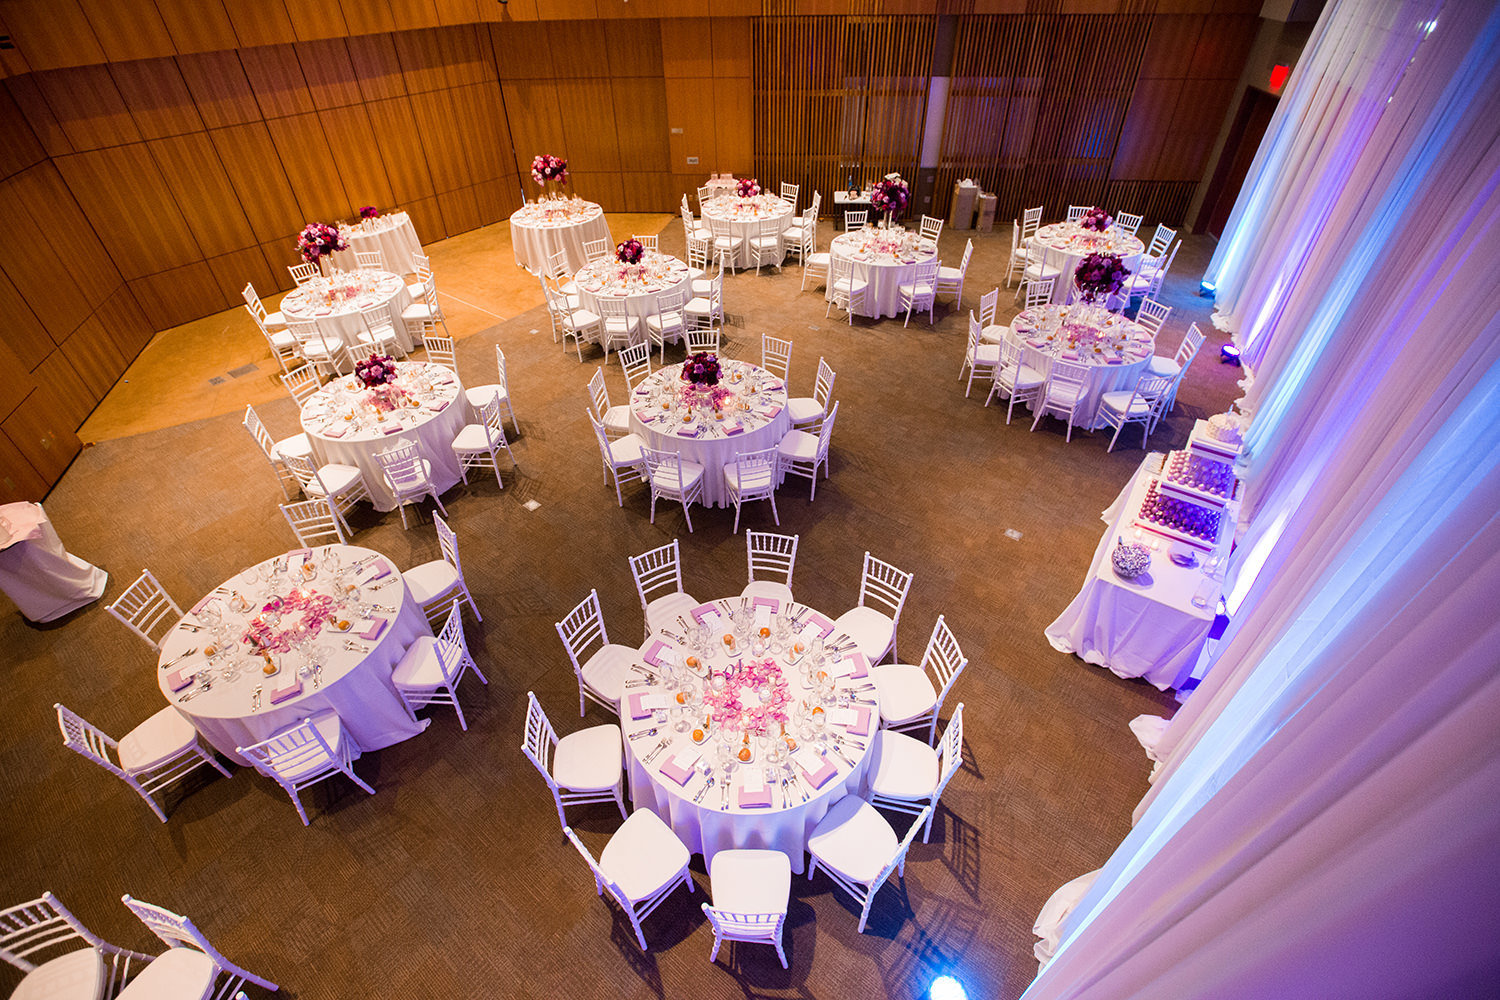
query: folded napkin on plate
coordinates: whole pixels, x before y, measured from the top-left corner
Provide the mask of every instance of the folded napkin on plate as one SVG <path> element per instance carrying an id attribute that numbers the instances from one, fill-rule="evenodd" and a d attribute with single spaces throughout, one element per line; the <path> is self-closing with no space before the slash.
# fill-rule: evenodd
<path id="1" fill-rule="evenodd" d="M 784 383 L 780 380 L 775 380 L 775 381 L 767 383 L 763 388 L 769 391 L 778 391 L 784 388 Z"/>
<path id="2" fill-rule="evenodd" d="M 782 407 L 778 405 L 772 407 L 766 408 L 759 411 L 764 416 L 768 418 L 775 418 L 782 411 Z"/>
<path id="3" fill-rule="evenodd" d="M 1105 364 L 1118 364 L 1122 363 L 1122 359 L 1119 357 L 1105 357 Z"/>
<path id="4" fill-rule="evenodd" d="M 1063 360 L 1072 361 L 1079 361 L 1079 356 L 1076 351 L 1068 350 L 1063 352 L 1060 356 Z"/>
<path id="5" fill-rule="evenodd" d="M 346 423 L 342 421 L 337 421 L 326 426 L 325 429 L 321 432 L 323 436 L 331 438 L 341 438 L 347 431 Z"/>
<path id="6" fill-rule="evenodd" d="M 834 629 L 833 623 L 824 616 L 816 612 L 809 613 L 807 621 L 808 627 L 812 627 L 816 629 L 821 637 L 826 638 Z"/>
<path id="7" fill-rule="evenodd" d="M 691 424 L 682 427 L 677 433 L 683 437 L 696 437 L 700 432 L 699 427 L 695 424 Z"/>
<path id="8" fill-rule="evenodd" d="M 650 394 L 651 390 L 649 386 L 642 386 L 635 389 L 634 395 L 639 396 L 645 396 Z"/>
<path id="9" fill-rule="evenodd" d="M 633 720 L 643 719 L 658 710 L 665 709 L 671 705 L 672 700 L 670 696 L 662 693 L 632 692 L 627 699 L 628 706 Z"/>
<path id="10" fill-rule="evenodd" d="M 284 687 L 272 690 L 270 694 L 270 704 L 276 704 L 288 700 L 301 694 L 303 690 L 303 681 L 299 678 L 294 678 Z"/>
<path id="11" fill-rule="evenodd" d="M 388 575 L 391 571 L 390 565 L 383 560 L 378 560 L 369 567 L 366 575 L 362 576 L 360 583 L 365 584 L 374 582 Z"/>
<path id="12" fill-rule="evenodd" d="M 739 421 L 725 422 L 723 429 L 726 435 L 735 435 L 743 432 L 745 428 Z"/>
<path id="13" fill-rule="evenodd" d="M 823 757 L 815 753 L 809 748 L 804 748 L 799 750 L 794 754 L 794 758 L 807 781 L 814 789 L 819 788 L 837 773 L 836 766 Z"/>
<path id="14" fill-rule="evenodd" d="M 193 683 L 197 672 L 196 668 L 191 672 L 187 672 L 188 668 L 183 667 L 173 671 L 165 676 L 170 688 L 173 692 L 179 691 Z"/>
<path id="15" fill-rule="evenodd" d="M 695 608 L 691 611 L 691 615 L 700 625 L 705 623 L 705 619 L 711 616 L 716 618 L 720 616 L 720 610 L 717 605 L 710 603 L 706 603 Z"/>
<path id="16" fill-rule="evenodd" d="M 668 644 L 660 640 L 655 640 L 641 657 L 649 664 L 664 668 L 668 665 L 666 661 L 660 657 L 671 648 Z"/>
<path id="17" fill-rule="evenodd" d="M 773 615 L 779 612 L 780 606 L 780 599 L 761 596 L 753 598 L 752 607 L 758 609 L 766 606 Z"/>
<path id="18" fill-rule="evenodd" d="M 738 792 L 738 803 L 741 808 L 769 807 L 772 801 L 769 787 L 766 782 L 762 768 L 751 768 L 741 772 L 743 776 Z"/>
<path id="19" fill-rule="evenodd" d="M 1046 341 L 1042 339 L 1028 338 L 1025 343 L 1034 348 L 1041 348 L 1046 345 Z"/>
<path id="20" fill-rule="evenodd" d="M 378 639 L 389 622 L 384 618 L 377 617 L 360 620 L 353 629 L 360 638 L 372 641 Z"/>
<path id="21" fill-rule="evenodd" d="M 853 664 L 848 676 L 852 679 L 861 679 L 868 676 L 869 670 L 868 663 L 863 654 L 857 650 L 844 654 L 842 662 L 847 662 Z"/>
<path id="22" fill-rule="evenodd" d="M 691 778 L 694 773 L 694 767 L 701 755 L 696 749 L 688 749 L 678 753 L 659 766 L 659 771 L 662 775 L 675 781 L 680 785 L 685 785 Z"/>
<path id="23" fill-rule="evenodd" d="M 864 737 L 870 735 L 871 710 L 869 706 L 859 705 L 848 708 L 834 709 L 829 716 L 829 721 L 835 724 L 844 726 L 848 734 Z"/>
<path id="24" fill-rule="evenodd" d="M 328 316 L 332 314 L 332 309 L 316 310 L 314 315 L 322 317 Z"/>
<path id="25" fill-rule="evenodd" d="M 405 429 L 403 425 L 399 423 L 395 423 L 393 424 L 389 424 L 383 428 L 382 433 L 387 435 L 399 433 Z"/>

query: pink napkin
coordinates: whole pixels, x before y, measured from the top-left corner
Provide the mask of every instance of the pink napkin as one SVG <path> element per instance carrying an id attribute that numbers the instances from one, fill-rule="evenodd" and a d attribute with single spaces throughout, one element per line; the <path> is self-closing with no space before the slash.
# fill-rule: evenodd
<path id="1" fill-rule="evenodd" d="M 183 673 L 188 668 L 180 668 L 167 675 L 167 681 L 171 690 L 175 692 L 179 691 L 193 683 L 196 676 L 196 669 L 191 673 Z"/>
<path id="2" fill-rule="evenodd" d="M 724 430 L 726 435 L 733 435 L 741 433 L 744 431 L 743 425 L 737 422 L 725 424 Z"/>
<path id="3" fill-rule="evenodd" d="M 1046 341 L 1041 339 L 1029 339 L 1025 342 L 1033 348 L 1041 348 L 1046 345 Z"/>
<path id="4" fill-rule="evenodd" d="M 814 772 L 809 773 L 805 767 L 800 768 L 804 777 L 813 788 L 819 788 L 837 773 L 837 767 L 826 759 L 822 757 L 822 763 Z"/>
<path id="5" fill-rule="evenodd" d="M 1105 362 L 1106 364 L 1115 365 L 1122 363 L 1122 359 L 1118 357 L 1106 357 Z"/>
<path id="6" fill-rule="evenodd" d="M 373 641 L 379 637 L 388 623 L 386 618 L 375 618 L 369 619 L 370 625 L 365 631 L 358 633 L 359 637 L 364 639 Z"/>
<path id="7" fill-rule="evenodd" d="M 1064 351 L 1061 355 L 1062 359 L 1070 361 L 1076 361 L 1080 359 L 1076 351 L 1068 351 Z"/>
<path id="8" fill-rule="evenodd" d="M 399 433 L 405 429 L 401 424 L 397 423 L 396 424 L 388 426 L 383 429 L 383 433 L 387 435 Z"/>
<path id="9" fill-rule="evenodd" d="M 645 692 L 633 692 L 627 698 L 627 704 L 630 711 L 632 720 L 644 719 L 652 714 L 652 710 L 643 706 L 642 701 L 645 696 Z"/>
<path id="10" fill-rule="evenodd" d="M 820 628 L 822 637 L 826 638 L 834 629 L 833 623 L 819 613 L 814 612 L 809 615 L 808 621 Z"/>
<path id="11" fill-rule="evenodd" d="M 346 432 L 346 428 L 341 420 L 340 422 L 330 425 L 322 432 L 323 436 L 336 439 L 342 437 Z"/>
<path id="12" fill-rule="evenodd" d="M 775 418 L 781 412 L 782 407 L 778 405 L 761 411 L 764 416 L 768 418 Z"/>
<path id="13" fill-rule="evenodd" d="M 764 386 L 765 389 L 771 391 L 777 391 L 784 388 L 784 383 L 778 380 Z"/>
<path id="14" fill-rule="evenodd" d="M 863 654 L 856 650 L 846 654 L 844 658 L 850 661 L 853 665 L 853 669 L 848 676 L 852 679 L 860 679 L 868 676 L 868 664 Z"/>
<path id="15" fill-rule="evenodd" d="M 679 761 L 679 757 L 684 756 L 695 758 L 697 754 L 689 752 L 684 754 L 680 754 L 669 759 L 659 767 L 659 773 L 675 781 L 680 785 L 685 785 L 695 772 L 691 760 L 686 767 Z"/>
<path id="16" fill-rule="evenodd" d="M 697 437 L 700 431 L 698 426 L 695 424 L 686 426 L 679 430 L 678 434 L 683 437 Z"/>
<path id="17" fill-rule="evenodd" d="M 300 678 L 292 680 L 287 686 L 273 690 L 270 694 L 270 704 L 277 704 L 295 697 L 301 694 L 303 690 L 303 684 Z"/>
<path id="18" fill-rule="evenodd" d="M 704 619 L 710 615 L 720 615 L 720 610 L 717 605 L 711 603 L 707 603 L 694 608 L 691 612 L 692 617 L 697 620 L 700 625 L 704 623 Z"/>
<path id="19" fill-rule="evenodd" d="M 851 708 L 859 717 L 855 723 L 845 727 L 847 734 L 859 736 L 868 736 L 870 732 L 871 716 L 871 707 L 862 705 L 856 705 Z"/>
<path id="20" fill-rule="evenodd" d="M 741 808 L 762 807 L 769 807 L 771 803 L 770 785 L 763 783 L 757 792 L 751 792 L 742 786 L 738 790 L 738 802 Z"/>
<path id="21" fill-rule="evenodd" d="M 376 571 L 364 579 L 363 583 L 372 583 L 381 579 L 389 574 L 391 570 L 389 564 L 382 560 L 376 561 L 371 567 Z"/>
<path id="22" fill-rule="evenodd" d="M 643 659 L 649 664 L 664 668 L 668 665 L 658 657 L 669 648 L 667 644 L 661 640 L 657 640 L 653 644 L 643 655 Z"/>
<path id="23" fill-rule="evenodd" d="M 779 599 L 766 597 L 754 597 L 752 604 L 752 609 L 757 609 L 762 606 L 768 607 L 772 615 L 777 614 L 780 608 L 780 603 Z"/>
<path id="24" fill-rule="evenodd" d="M 445 400 L 440 403 L 431 403 L 427 405 L 428 409 L 435 413 L 439 413 L 446 409 L 450 401 Z"/>

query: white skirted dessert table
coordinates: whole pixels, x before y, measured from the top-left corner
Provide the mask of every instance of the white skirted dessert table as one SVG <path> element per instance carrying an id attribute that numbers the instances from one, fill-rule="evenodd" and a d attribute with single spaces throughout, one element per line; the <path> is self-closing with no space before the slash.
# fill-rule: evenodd
<path id="1" fill-rule="evenodd" d="M 720 406 L 690 402 L 689 397 L 701 394 L 701 390 L 686 390 L 681 363 L 659 369 L 637 386 L 630 399 L 630 428 L 656 450 L 679 453 L 683 459 L 705 467 L 702 504 L 714 507 L 727 507 L 731 505 L 722 470 L 735 461 L 736 454 L 775 447 L 791 428 L 785 382 L 764 369 L 749 363 L 721 358 Z"/>
<path id="2" fill-rule="evenodd" d="M 285 553 L 235 575 L 204 598 L 162 639 L 157 682 L 163 694 L 221 754 L 247 764 L 235 749 L 259 742 L 317 712 L 333 709 L 361 752 L 385 747 L 417 735 L 427 727 L 407 709 L 392 681 L 393 670 L 414 640 L 432 631 L 395 566 L 381 554 L 358 546 L 337 545 Z"/>
<path id="3" fill-rule="evenodd" d="M 349 249 L 332 254 L 333 265 L 341 270 L 352 271 L 359 267 L 354 253 L 378 251 L 382 254 L 386 270 L 401 274 L 415 274 L 414 254 L 422 254 L 423 250 L 407 212 L 394 212 L 340 227 L 340 232 L 349 244 Z"/>
<path id="4" fill-rule="evenodd" d="M 727 223 L 731 234 L 742 241 L 731 262 L 732 269 L 741 269 L 752 266 L 751 240 L 757 236 L 760 223 L 768 219 L 776 220 L 778 232 L 784 233 L 791 225 L 793 206 L 774 195 L 766 194 L 744 197 L 731 193 L 710 198 L 701 208 L 701 215 L 705 225 L 712 229 L 713 222 Z"/>
<path id="5" fill-rule="evenodd" d="M 1041 227 L 1033 234 L 1028 252 L 1032 261 L 1038 261 L 1044 253 L 1047 267 L 1058 269 L 1061 273 L 1054 283 L 1052 301 L 1062 303 L 1068 300 L 1073 282 L 1073 274 L 1084 257 L 1092 253 L 1116 254 L 1133 274 L 1137 271 L 1145 248 L 1144 243 L 1131 233 L 1111 227 L 1102 233 L 1082 228 L 1077 222 L 1059 222 Z"/>
<path id="6" fill-rule="evenodd" d="M 41 623 L 50 622 L 98 599 L 104 591 L 109 577 L 105 571 L 67 552 L 40 503 L 18 502 L 0 506 L 0 587 L 28 620 Z"/>
<path id="7" fill-rule="evenodd" d="M 863 229 L 842 234 L 831 240 L 830 257 L 851 261 L 854 280 L 868 282 L 863 306 L 857 313 L 872 318 L 902 316 L 900 286 L 914 278 L 918 265 L 933 260 L 938 252 L 935 244 L 921 239 L 919 234 L 900 228 L 890 229 L 868 226 Z M 831 288 L 826 294 L 831 297 Z"/>
<path id="8" fill-rule="evenodd" d="M 1149 454 L 1115 502 L 1100 518 L 1109 524 L 1096 550 L 1081 592 L 1044 632 L 1052 646 L 1123 677 L 1140 677 L 1162 690 L 1177 688 L 1193 674 L 1213 623 L 1222 585 L 1223 566 L 1232 538 L 1237 506 L 1232 500 L 1222 513 L 1216 537 L 1185 566 L 1177 560 L 1178 547 L 1140 526 L 1141 510 L 1159 479 L 1162 454 Z M 1111 554 L 1119 541 L 1137 542 L 1152 548 L 1149 569 L 1137 577 L 1125 580 L 1114 568 Z"/>
<path id="9" fill-rule="evenodd" d="M 628 314 L 637 321 L 634 343 L 645 339 L 645 320 L 657 312 L 660 295 L 676 291 L 689 292 L 691 275 L 687 264 L 674 256 L 647 251 L 639 264 L 626 264 L 619 261 L 612 250 L 609 255 L 581 267 L 573 277 L 584 309 L 600 315 L 599 300 L 603 298 L 625 299 Z"/>
<path id="10" fill-rule="evenodd" d="M 365 388 L 353 374 L 332 379 L 313 395 L 301 411 L 301 425 L 309 437 L 317 463 L 352 465 L 362 470 L 375 510 L 386 511 L 396 508 L 396 498 L 385 483 L 378 455 L 403 439 L 414 442 L 431 467 L 431 477 L 440 494 L 461 481 L 462 473 L 451 443 L 466 424 L 472 422 L 473 412 L 457 378 L 449 368 L 428 362 L 396 362 L 397 378 L 391 387 Z"/>
<path id="11" fill-rule="evenodd" d="M 1024 363 L 1045 376 L 1049 374 L 1054 357 L 1089 365 L 1090 373 L 1075 425 L 1091 429 L 1104 425 L 1098 414 L 1100 399 L 1107 392 L 1132 389 L 1153 356 L 1154 339 L 1148 330 L 1128 318 L 1084 305 L 1067 306 L 1051 303 L 1038 309 L 1023 310 L 1012 320 L 1006 335 L 1022 348 Z"/>
<path id="12" fill-rule="evenodd" d="M 401 315 L 412 302 L 405 280 L 397 273 L 377 270 L 359 271 L 333 271 L 330 275 L 315 277 L 287 294 L 279 305 L 285 320 L 293 322 L 314 322 L 324 337 L 340 339 L 346 346 L 356 346 L 360 334 L 368 330 L 361 310 L 384 305 L 403 351 L 411 352 L 414 342 Z"/>
<path id="13" fill-rule="evenodd" d="M 646 640 L 619 706 L 633 803 L 659 815 L 694 853 L 701 853 L 709 864 L 719 850 L 755 848 L 786 853 L 794 871 L 803 872 L 807 838 L 836 801 L 860 791 L 871 759 L 867 749 L 879 724 L 878 700 L 865 663 L 850 637 L 836 631 L 831 620 L 805 605 L 767 598 L 732 598 L 701 605 Z"/>
<path id="14" fill-rule="evenodd" d="M 575 271 L 587 262 L 583 249 L 583 243 L 601 239 L 609 243 L 611 238 L 601 205 L 574 197 L 568 199 L 543 199 L 536 203 L 529 202 L 510 216 L 511 236 L 516 263 L 536 274 L 544 274 L 550 257 L 561 250 L 565 252 L 569 271 Z"/>

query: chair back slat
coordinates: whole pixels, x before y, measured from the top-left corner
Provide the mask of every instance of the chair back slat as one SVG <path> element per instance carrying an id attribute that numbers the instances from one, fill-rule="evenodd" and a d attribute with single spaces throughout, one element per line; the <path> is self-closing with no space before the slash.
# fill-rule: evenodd
<path id="1" fill-rule="evenodd" d="M 876 558 L 866 552 L 860 592 L 859 606 L 864 607 L 872 603 L 878 603 L 888 608 L 893 618 L 899 615 L 908 593 L 914 575 Z"/>
<path id="2" fill-rule="evenodd" d="M 659 590 L 670 592 L 683 591 L 679 541 L 675 539 L 670 543 L 628 559 L 643 605 L 649 604 L 649 596 Z"/>
<path id="3" fill-rule="evenodd" d="M 757 573 L 782 576 L 786 585 L 790 588 L 792 579 L 800 536 L 747 530 L 746 540 L 749 583 L 757 580 Z"/>

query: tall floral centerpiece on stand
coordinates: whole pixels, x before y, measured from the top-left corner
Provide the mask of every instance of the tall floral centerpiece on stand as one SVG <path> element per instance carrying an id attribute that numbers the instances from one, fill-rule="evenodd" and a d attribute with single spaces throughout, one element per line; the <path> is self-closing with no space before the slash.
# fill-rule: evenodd
<path id="1" fill-rule="evenodd" d="M 347 250 L 349 245 L 337 226 L 321 223 L 309 223 L 297 237 L 296 248 L 304 262 L 318 264 L 325 273 L 328 269 L 325 262 L 334 252 Z"/>
<path id="2" fill-rule="evenodd" d="M 1103 309 L 1109 298 L 1119 292 L 1131 273 L 1119 256 L 1111 253 L 1091 253 L 1086 255 L 1075 269 L 1074 279 L 1080 293 L 1080 304 L 1086 308 Z"/>
<path id="3" fill-rule="evenodd" d="M 761 188 L 756 178 L 742 178 L 737 181 L 736 190 L 739 197 L 744 198 L 751 198 L 757 196 L 761 193 Z"/>
<path id="4" fill-rule="evenodd" d="M 633 238 L 617 244 L 616 253 L 617 258 L 622 264 L 631 265 L 639 265 L 644 257 L 644 245 L 639 241 Z"/>
<path id="5" fill-rule="evenodd" d="M 379 209 L 374 206 L 366 206 L 362 207 L 359 211 L 360 220 L 368 221 L 378 218 L 381 214 Z"/>
<path id="6" fill-rule="evenodd" d="M 531 173 L 536 183 L 544 189 L 544 196 L 552 197 L 555 193 L 559 194 L 568 177 L 567 160 L 548 154 L 539 154 L 532 160 Z M 553 185 L 557 185 L 555 191 Z"/>
<path id="7" fill-rule="evenodd" d="M 883 214 L 885 227 L 889 228 L 907 207 L 910 197 L 909 185 L 903 179 L 884 179 L 875 185 L 871 195 L 872 206 Z"/>
<path id="8" fill-rule="evenodd" d="M 685 384 L 682 394 L 682 403 L 689 408 L 696 406 L 720 410 L 732 394 L 729 390 L 719 384 L 723 374 L 721 364 L 717 356 L 709 352 L 702 352 L 688 356 L 683 364 L 680 378 Z"/>
<path id="9" fill-rule="evenodd" d="M 383 355 L 373 355 L 355 366 L 355 376 L 366 390 L 366 401 L 382 420 L 384 413 L 393 411 L 399 407 L 406 393 L 396 382 L 398 371 L 393 358 Z"/>
<path id="10" fill-rule="evenodd" d="M 1092 207 L 1078 219 L 1078 224 L 1082 229 L 1103 235 L 1114 221 L 1104 209 L 1097 207 Z"/>

